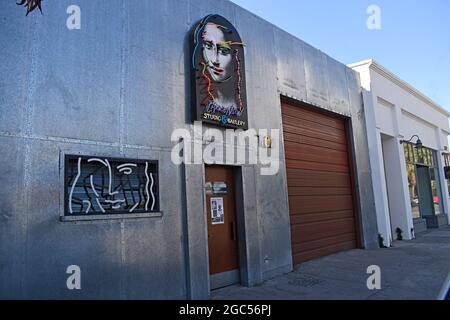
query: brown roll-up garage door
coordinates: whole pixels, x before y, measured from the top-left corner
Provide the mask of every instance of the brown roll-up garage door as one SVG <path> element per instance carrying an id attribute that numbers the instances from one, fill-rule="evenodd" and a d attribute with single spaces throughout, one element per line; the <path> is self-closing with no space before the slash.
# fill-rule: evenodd
<path id="1" fill-rule="evenodd" d="M 357 233 L 355 216 L 352 178 L 349 160 L 349 150 L 346 124 L 344 119 L 325 113 L 317 111 L 310 107 L 293 105 L 283 102 L 282 107 L 283 127 L 288 186 L 293 259 L 295 264 L 357 247 Z"/>

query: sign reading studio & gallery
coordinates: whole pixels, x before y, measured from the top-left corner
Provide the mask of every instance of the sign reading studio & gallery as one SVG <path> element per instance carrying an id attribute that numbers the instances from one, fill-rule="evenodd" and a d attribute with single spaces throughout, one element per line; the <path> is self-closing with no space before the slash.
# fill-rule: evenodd
<path id="1" fill-rule="evenodd" d="M 224 18 L 218 15 L 208 15 L 195 28 L 193 36 L 192 62 L 193 74 L 193 101 L 195 108 L 195 120 L 235 129 L 248 129 L 248 122 L 245 73 L 244 46 L 238 33 L 232 24 Z"/>

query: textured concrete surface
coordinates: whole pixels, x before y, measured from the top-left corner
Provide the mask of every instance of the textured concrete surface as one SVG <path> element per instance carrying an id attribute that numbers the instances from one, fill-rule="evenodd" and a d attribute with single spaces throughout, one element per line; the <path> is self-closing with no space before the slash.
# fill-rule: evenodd
<path id="1" fill-rule="evenodd" d="M 334 300 L 340 299 L 349 300 L 432 300 L 436 299 L 450 269 L 450 227 L 446 226 L 439 229 L 429 230 L 417 236 L 415 240 L 394 242 L 394 247 L 386 249 L 368 250 L 352 250 L 302 264 L 291 273 L 274 278 L 265 282 L 261 286 L 250 288 L 235 286 L 217 290 L 212 292 L 212 299 L 217 300 L 227 299 L 248 300 L 270 299 L 297 300 L 327 299 Z M 381 290 L 372 291 L 367 289 L 366 283 L 369 276 L 366 272 L 369 265 L 378 265 L 381 269 Z"/>

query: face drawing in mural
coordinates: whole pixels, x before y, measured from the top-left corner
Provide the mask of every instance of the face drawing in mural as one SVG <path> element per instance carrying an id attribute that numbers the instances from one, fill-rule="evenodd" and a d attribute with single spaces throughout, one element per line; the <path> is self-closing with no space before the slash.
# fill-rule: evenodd
<path id="1" fill-rule="evenodd" d="M 225 34 L 219 26 L 209 22 L 205 27 L 202 35 L 203 53 L 203 58 L 207 67 L 208 72 L 212 80 L 218 83 L 224 83 L 230 80 L 232 76 L 232 48 L 225 40 Z"/>
<path id="2" fill-rule="evenodd" d="M 241 66 L 241 58 L 243 55 L 243 44 L 236 40 L 236 34 L 228 27 L 211 22 L 209 17 L 203 20 L 197 28 L 195 33 L 196 43 L 196 48 L 194 51 L 194 61 L 197 49 L 199 52 L 199 65 L 194 67 L 199 69 L 201 76 L 202 93 L 206 96 L 201 104 L 204 107 L 206 112 L 215 113 L 219 113 L 228 116 L 241 116 L 244 106 L 241 90 L 242 75 Z"/>
<path id="3" fill-rule="evenodd" d="M 112 165 L 107 159 L 92 158 L 88 159 L 80 158 L 77 159 L 76 167 L 72 171 L 72 175 L 69 179 L 69 197 L 68 208 L 70 214 L 109 213 L 114 213 L 114 211 L 126 211 L 130 213 L 137 211 L 153 211 L 156 203 L 154 190 L 155 184 L 155 180 L 153 174 L 149 169 L 149 163 L 122 163 Z"/>

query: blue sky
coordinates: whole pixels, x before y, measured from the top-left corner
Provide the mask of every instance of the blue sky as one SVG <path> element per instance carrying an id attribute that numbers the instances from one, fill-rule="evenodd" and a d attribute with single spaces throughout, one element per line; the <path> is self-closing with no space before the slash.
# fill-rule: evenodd
<path id="1" fill-rule="evenodd" d="M 344 0 L 340 1 L 332 0 L 232 0 L 232 1 L 305 41 L 345 64 L 372 58 L 393 72 L 439 104 L 450 111 L 450 0 Z M 381 10 L 381 30 L 369 30 L 365 24 L 369 16 L 366 12 L 369 5 L 378 5 Z"/>

